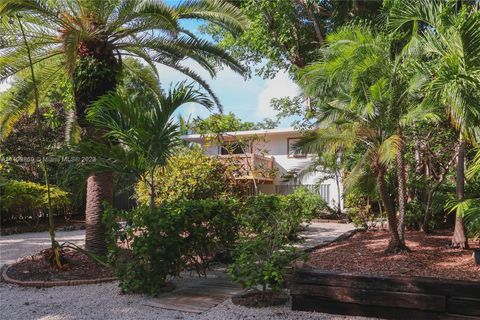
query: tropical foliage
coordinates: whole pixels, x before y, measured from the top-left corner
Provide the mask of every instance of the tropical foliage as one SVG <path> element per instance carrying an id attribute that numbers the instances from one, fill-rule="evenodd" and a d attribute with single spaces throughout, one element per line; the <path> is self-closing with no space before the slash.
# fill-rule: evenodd
<path id="1" fill-rule="evenodd" d="M 217 199 L 228 198 L 236 192 L 241 191 L 236 188 L 237 184 L 233 176 L 229 175 L 224 164 L 217 159 L 207 156 L 202 150 L 194 149 L 177 149 L 174 155 L 170 157 L 166 166 L 155 171 L 154 176 L 155 205 L 159 206 L 164 202 L 173 202 L 183 200 Z M 147 204 L 149 200 L 150 189 L 148 184 L 144 181 L 140 181 L 136 187 L 136 197 L 141 204 Z"/>
<path id="2" fill-rule="evenodd" d="M 0 195 L 2 223 L 15 221 L 18 222 L 34 222 L 38 223 L 39 218 L 47 216 L 49 202 L 47 194 L 47 187 L 37 183 L 26 181 L 9 180 L 0 183 L 1 191 Z M 70 203 L 69 194 L 63 190 L 54 186 L 50 186 L 50 199 L 54 215 L 64 215 L 68 213 Z"/>
<path id="3" fill-rule="evenodd" d="M 204 275 L 210 264 L 211 257 L 220 251 L 231 247 L 236 239 L 238 226 L 236 218 L 239 213 L 239 202 L 233 199 L 225 200 L 206 199 L 202 200 L 183 200 L 171 202 L 165 202 L 157 208 L 152 210 L 144 205 L 131 212 L 121 212 L 114 210 L 108 210 L 104 220 L 107 226 L 110 251 L 110 256 L 115 262 L 120 280 L 120 286 L 124 292 L 141 292 L 156 295 L 164 290 L 168 276 L 178 276 L 183 269 L 188 268 Z M 117 245 L 118 240 L 131 245 L 131 254 L 126 254 Z M 125 228 L 121 228 L 118 222 L 120 218 L 128 222 Z"/>
<path id="4" fill-rule="evenodd" d="M 72 83 L 76 120 L 81 129 L 81 136 L 85 139 L 96 138 L 97 132 L 86 117 L 91 104 L 107 93 L 116 90 L 119 76 L 124 68 L 122 57 L 134 57 L 142 61 L 156 73 L 156 63 L 164 64 L 185 74 L 201 85 L 220 107 L 219 101 L 205 81 L 184 63 L 187 59 L 199 65 L 213 77 L 221 67 L 228 67 L 241 73 L 244 69 L 222 49 L 182 27 L 181 21 L 187 19 L 210 21 L 233 33 L 240 32 L 248 22 L 237 8 L 223 1 L 187 1 L 170 6 L 162 2 L 131 0 L 98 1 L 94 0 L 77 1 L 67 0 L 4 0 L 0 5 L 0 32 L 2 36 L 0 60 L 0 82 L 5 80 L 33 66 L 36 75 L 34 84 L 31 78 L 23 82 L 20 96 L 12 96 L 7 108 L 2 108 L 0 122 L 8 127 L 20 113 L 28 109 L 35 96 L 42 100 L 43 95 L 52 84 L 58 83 L 60 77 L 67 77 Z M 92 172 L 87 181 L 87 199 L 86 204 L 87 226 L 86 249 L 103 254 L 105 247 L 100 225 L 104 202 L 113 202 L 113 176 L 112 171 Z M 136 75 L 148 84 L 151 79 L 140 72 Z M 22 37 L 30 46 L 22 45 Z M 156 82 L 150 86 L 155 91 Z"/>
<path id="5" fill-rule="evenodd" d="M 121 144 L 111 152 L 112 158 L 105 159 L 103 163 L 104 169 L 122 172 L 129 172 L 135 175 L 139 180 L 148 185 L 149 193 L 149 203 L 151 210 L 154 205 L 156 190 L 155 171 L 164 171 L 169 158 L 180 143 L 180 135 L 179 126 L 174 120 L 173 115 L 181 106 L 190 103 L 197 103 L 209 109 L 213 108 L 213 102 L 191 85 L 186 85 L 181 83 L 164 94 L 162 93 L 147 105 L 135 103 L 131 100 L 114 94 L 106 95 L 101 98 L 89 109 L 87 118 L 97 128 L 107 133 L 103 136 L 114 144 Z M 93 142 L 93 148 L 103 150 L 102 145 L 97 146 Z M 102 156 L 101 152 L 95 156 Z M 112 163 L 111 160 L 117 161 Z"/>
<path id="6" fill-rule="evenodd" d="M 320 154 L 341 152 L 343 164 L 349 173 L 345 182 L 347 191 L 369 200 L 364 203 L 367 215 L 371 209 L 370 200 L 374 199 L 377 191 L 383 208 L 386 212 L 392 237 L 388 251 L 401 250 L 404 245 L 405 220 L 409 210 L 421 210 L 415 201 L 426 202 L 424 209 L 423 229 L 428 231 L 431 215 L 432 202 L 439 188 L 449 175 L 453 162 L 457 159 L 456 192 L 459 201 L 464 198 L 466 144 L 475 144 L 479 124 L 478 91 L 480 28 L 479 14 L 475 6 L 467 4 L 463 6 L 441 1 L 386 1 L 385 6 L 386 14 L 384 22 L 374 26 L 359 21 L 328 35 L 319 61 L 304 68 L 299 74 L 299 81 L 307 95 L 312 97 L 313 106 L 311 110 L 320 128 L 307 134 L 301 146 L 311 152 Z M 437 145 L 444 146 L 449 141 L 446 157 L 424 148 L 434 147 L 434 140 L 422 141 L 420 128 L 446 122 L 451 121 L 453 132 L 457 131 L 457 139 L 446 135 L 448 128 L 439 131 L 445 139 Z M 418 176 L 425 175 L 434 183 L 422 186 L 426 191 L 417 193 L 418 184 L 414 186 L 406 173 L 407 151 L 415 152 L 414 162 L 417 170 L 413 176 L 414 181 L 419 181 Z M 466 239 L 463 233 L 461 215 L 457 214 L 456 226 L 452 246 L 466 246 Z M 366 183 L 373 180 L 367 176 L 376 175 L 376 183 Z M 415 194 L 423 196 L 420 200 L 415 200 Z"/>

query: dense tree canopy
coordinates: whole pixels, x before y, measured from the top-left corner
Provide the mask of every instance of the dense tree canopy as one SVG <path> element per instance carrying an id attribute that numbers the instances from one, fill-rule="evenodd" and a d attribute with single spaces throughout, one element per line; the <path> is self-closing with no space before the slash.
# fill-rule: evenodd
<path id="1" fill-rule="evenodd" d="M 279 69 L 289 70 L 293 67 L 301 68 L 314 61 L 319 57 L 319 50 L 325 43 L 325 38 L 328 33 L 349 22 L 358 18 L 372 20 L 380 13 L 381 0 L 362 0 L 358 1 L 332 0 L 282 0 L 268 1 L 248 0 L 236 1 L 230 1 L 233 5 L 238 6 L 250 21 L 250 26 L 240 37 L 235 38 L 216 26 L 211 24 L 202 30 L 212 35 L 225 48 L 241 61 L 253 69 L 266 62 L 257 72 L 265 77 L 273 77 Z"/>

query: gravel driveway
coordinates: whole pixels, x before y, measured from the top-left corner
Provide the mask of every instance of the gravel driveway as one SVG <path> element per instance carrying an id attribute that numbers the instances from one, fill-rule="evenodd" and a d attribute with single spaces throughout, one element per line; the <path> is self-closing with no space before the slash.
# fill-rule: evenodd
<path id="1" fill-rule="evenodd" d="M 102 320 L 159 319 L 207 319 L 211 320 L 240 319 L 300 319 L 304 320 L 313 319 L 328 319 L 332 320 L 341 319 L 368 319 L 360 317 L 348 317 L 317 313 L 291 311 L 289 306 L 255 309 L 236 306 L 229 300 L 200 315 L 168 310 L 146 306 L 145 303 L 152 298 L 141 295 L 121 295 L 117 282 L 92 285 L 69 287 L 43 288 L 24 288 L 0 282 L 0 319 L 17 320 L 45 320 L 98 319 Z M 29 255 L 49 246 L 48 233 L 29 233 L 0 237 L 0 265 L 11 263 L 23 256 Z M 84 231 L 71 231 L 69 232 L 58 232 L 58 240 L 68 240 L 79 244 L 83 244 Z M 186 283 L 196 279 L 184 279 Z"/>
<path id="2" fill-rule="evenodd" d="M 50 243 L 50 237 L 48 232 L 37 232 L 33 233 L 27 233 L 4 236 L 0 236 L 0 267 L 6 264 L 11 264 L 20 258 L 37 253 L 41 250 L 49 247 Z M 60 243 L 67 241 L 80 245 L 84 244 L 85 230 L 78 230 L 74 231 L 56 231 L 56 240 Z"/>

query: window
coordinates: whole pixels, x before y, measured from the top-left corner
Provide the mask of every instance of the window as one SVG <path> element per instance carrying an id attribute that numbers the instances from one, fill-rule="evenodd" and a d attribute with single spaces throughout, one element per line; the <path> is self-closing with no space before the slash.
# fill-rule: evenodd
<path id="1" fill-rule="evenodd" d="M 238 154 L 244 154 L 246 150 L 246 146 L 243 146 L 241 143 L 234 141 L 230 142 L 224 142 L 222 146 L 220 148 L 220 153 L 221 155 Z"/>
<path id="2" fill-rule="evenodd" d="M 297 146 L 295 145 L 302 139 L 298 138 L 288 138 L 287 141 L 287 149 L 288 157 L 292 157 L 299 158 L 306 157 L 306 154 L 301 152 Z"/>

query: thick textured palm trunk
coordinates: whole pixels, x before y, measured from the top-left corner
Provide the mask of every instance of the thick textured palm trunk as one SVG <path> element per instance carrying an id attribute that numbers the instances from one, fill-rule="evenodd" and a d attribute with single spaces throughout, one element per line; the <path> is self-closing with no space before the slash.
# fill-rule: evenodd
<path id="1" fill-rule="evenodd" d="M 79 52 L 80 58 L 77 62 L 73 75 L 73 80 L 75 99 L 77 120 L 82 130 L 82 139 L 93 140 L 101 143 L 104 142 L 101 132 L 96 131 L 86 119 L 86 114 L 91 104 L 107 93 L 115 90 L 117 83 L 117 76 L 121 68 L 120 64 L 116 59 L 110 48 L 104 46 L 105 41 L 100 38 L 98 42 L 93 41 L 88 43 L 81 43 Z M 112 203 L 114 179 L 112 172 L 95 172 L 89 176 L 87 181 L 86 218 L 86 230 L 85 245 L 86 249 L 94 253 L 101 254 L 106 253 L 105 228 L 102 222 L 102 217 L 104 209 L 103 202 Z"/>
<path id="2" fill-rule="evenodd" d="M 466 144 L 463 138 L 459 143 L 457 156 L 456 179 L 456 191 L 457 199 L 460 201 L 464 199 L 465 181 L 465 154 Z M 459 248 L 468 248 L 468 241 L 465 235 L 463 220 L 461 216 L 456 216 L 455 220 L 455 224 L 454 233 L 452 239 L 452 247 Z"/>
<path id="3" fill-rule="evenodd" d="M 393 203 L 389 193 L 385 184 L 385 168 L 381 165 L 377 165 L 377 185 L 381 200 L 386 210 L 389 229 L 390 235 L 390 240 L 388 246 L 386 250 L 387 253 L 395 253 L 400 252 L 406 250 L 406 246 L 402 243 L 398 233 L 398 228 L 396 215 Z"/>
<path id="4" fill-rule="evenodd" d="M 85 238 L 86 242 L 85 246 L 86 250 L 96 254 L 102 255 L 106 253 L 105 236 L 105 228 L 102 222 L 102 213 L 104 209 L 104 203 L 107 202 L 111 204 L 113 200 L 113 172 L 97 172 L 90 175 L 87 181 L 86 221 L 86 233 Z"/>
<path id="5" fill-rule="evenodd" d="M 400 241 L 405 246 L 405 222 L 404 224 L 405 218 L 406 192 L 406 175 L 404 159 L 404 148 L 403 133 L 401 128 L 398 128 L 397 133 L 400 138 L 400 144 L 399 149 L 396 155 L 397 171 L 398 193 L 398 233 Z"/>

